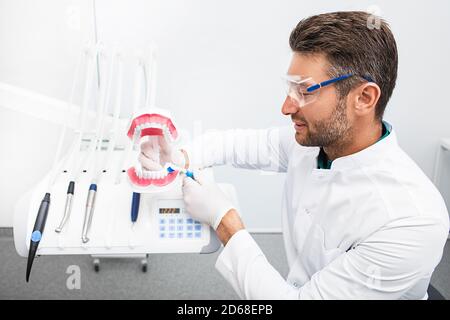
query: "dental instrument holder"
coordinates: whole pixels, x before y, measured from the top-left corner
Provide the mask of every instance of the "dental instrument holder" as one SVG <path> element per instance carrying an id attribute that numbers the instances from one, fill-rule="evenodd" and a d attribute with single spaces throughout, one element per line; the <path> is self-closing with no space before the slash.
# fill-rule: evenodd
<path id="1" fill-rule="evenodd" d="M 89 155 L 89 148 L 79 144 L 96 138 L 87 139 L 84 135 L 92 135 L 92 130 L 83 127 L 77 132 L 80 136 L 79 143 L 73 142 L 71 149 L 75 150 L 76 167 L 68 165 L 69 154 L 57 162 L 55 167 L 59 168 L 53 184 L 52 170 L 16 203 L 14 218 L 14 241 L 16 250 L 20 256 L 27 257 L 30 249 L 34 255 L 75 255 L 118 256 L 135 256 L 154 253 L 211 253 L 217 251 L 221 245 L 213 229 L 190 218 L 184 208 L 180 174 L 168 185 L 154 189 L 150 188 L 136 190 L 127 179 L 127 171 L 130 163 L 135 163 L 136 155 L 125 147 L 130 141 L 124 134 L 126 125 L 122 120 L 118 126 L 110 125 L 106 130 L 109 134 L 108 141 L 111 152 L 103 151 L 101 138 L 98 148 L 99 158 L 95 160 L 103 164 L 99 171 L 82 165 L 82 171 L 77 171 L 78 163 L 83 164 Z M 130 208 L 132 201 L 133 192 L 140 192 L 139 219 L 133 224 L 130 220 Z M 91 184 L 96 176 L 99 190 L 95 195 L 95 213 L 91 219 L 84 219 L 86 210 L 91 210 L 94 203 Z M 237 199 L 234 187 L 228 184 L 219 185 L 237 207 Z M 49 184 L 52 184 L 51 202 L 42 199 L 42 195 L 47 193 Z M 82 242 L 83 227 L 89 231 L 89 241 Z M 204 174 L 212 177 L 212 169 L 205 169 Z M 35 221 L 43 221 L 45 215 L 46 222 L 35 225 Z M 37 230 L 46 223 L 46 231 Z M 109 123 L 113 123 L 113 118 L 117 121 L 117 117 L 109 118 Z M 87 123 L 93 122 L 89 115 Z M 42 209 L 36 212 L 42 202 Z M 116 116 L 121 113 L 115 109 Z M 89 192 L 91 201 L 87 202 Z M 118 83 L 122 83 L 120 75 Z M 76 187 L 73 183 L 75 175 Z"/>
<path id="2" fill-rule="evenodd" d="M 105 172 L 101 182 L 101 191 L 96 194 L 96 213 L 91 221 L 89 242 L 83 244 L 81 237 L 88 190 L 94 172 L 86 172 L 82 174 L 77 185 L 77 190 L 72 200 L 72 213 L 61 233 L 54 232 L 65 213 L 67 191 L 70 175 L 63 167 L 54 184 L 52 195 L 52 204 L 48 211 L 46 226 L 50 231 L 43 233 L 36 255 L 130 255 L 160 253 L 211 253 L 217 251 L 221 245 L 214 231 L 208 226 L 201 223 L 201 238 L 190 237 L 186 230 L 183 230 L 183 237 L 179 238 L 175 230 L 175 238 L 170 237 L 170 231 L 161 231 L 163 218 L 167 224 L 167 228 L 190 228 L 190 218 L 184 210 L 181 186 L 182 180 L 178 179 L 162 191 L 155 193 L 141 193 L 139 219 L 133 226 L 130 220 L 130 209 L 133 191 L 126 177 L 126 167 L 122 171 L 121 183 L 116 184 L 116 171 L 125 150 L 114 150 L 112 157 L 113 169 Z M 16 206 L 14 221 L 14 238 L 16 250 L 20 256 L 27 257 L 33 229 L 37 214 L 36 210 L 39 206 L 48 184 L 50 173 L 20 199 Z M 237 201 L 235 189 L 231 184 L 218 184 L 236 205 Z M 213 177 L 212 169 L 204 169 L 205 174 Z M 80 157 L 84 157 L 87 151 L 80 149 Z M 106 151 L 101 151 L 101 155 L 105 157 Z M 198 228 L 194 221 L 193 228 Z M 172 226 L 172 220 L 176 220 Z"/>

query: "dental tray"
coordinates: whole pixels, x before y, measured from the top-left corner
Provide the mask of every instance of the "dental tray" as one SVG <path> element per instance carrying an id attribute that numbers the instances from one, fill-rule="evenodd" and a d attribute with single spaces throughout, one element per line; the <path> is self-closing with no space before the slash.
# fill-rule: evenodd
<path id="1" fill-rule="evenodd" d="M 113 169 L 104 173 L 97 185 L 96 203 L 89 234 L 89 242 L 83 243 L 81 239 L 87 194 L 92 180 L 92 174 L 88 172 L 82 173 L 76 184 L 70 217 L 61 233 L 55 232 L 64 214 L 66 196 L 70 175 L 62 168 L 52 188 L 50 207 L 44 232 L 37 253 L 39 255 L 76 255 L 80 254 L 97 255 L 127 255 L 157 253 L 211 253 L 217 251 L 221 245 L 214 231 L 208 226 L 192 219 L 184 208 L 181 186 L 182 179 L 178 178 L 166 189 L 161 192 L 141 194 L 138 219 L 133 225 L 130 216 L 133 191 L 126 177 L 126 167 L 119 171 L 118 165 L 125 151 L 121 150 L 112 152 L 112 163 L 116 165 Z M 39 206 L 51 175 L 49 174 L 22 197 L 16 205 L 14 220 L 14 241 L 17 253 L 25 258 L 28 254 L 31 235 Z M 236 206 L 237 200 L 234 187 L 229 184 L 218 184 L 229 197 Z M 213 175 L 212 169 L 205 169 L 205 174 Z M 116 184 L 118 171 L 121 175 L 120 183 Z M 107 151 L 100 151 L 104 155 Z"/>

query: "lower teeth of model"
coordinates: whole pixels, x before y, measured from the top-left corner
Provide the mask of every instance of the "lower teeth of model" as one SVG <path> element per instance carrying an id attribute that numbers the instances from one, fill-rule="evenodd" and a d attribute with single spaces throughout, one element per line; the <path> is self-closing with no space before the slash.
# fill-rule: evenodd
<path id="1" fill-rule="evenodd" d="M 157 171 L 150 171 L 142 170 L 142 177 L 146 178 L 147 179 L 159 179 L 163 178 L 167 175 L 167 171 L 163 170 Z"/>

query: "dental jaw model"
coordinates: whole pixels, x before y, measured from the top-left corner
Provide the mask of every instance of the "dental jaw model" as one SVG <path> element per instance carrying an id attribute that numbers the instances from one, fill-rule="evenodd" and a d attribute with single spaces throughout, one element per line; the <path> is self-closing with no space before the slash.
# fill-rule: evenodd
<path id="1" fill-rule="evenodd" d="M 127 135 L 132 141 L 134 150 L 139 149 L 139 144 L 148 140 L 157 145 L 158 138 L 163 138 L 167 144 L 173 145 L 177 143 L 179 139 L 179 134 L 168 112 L 161 109 L 150 109 L 148 113 L 144 113 L 137 116 L 132 121 Z M 134 166 L 130 167 L 127 171 L 128 180 L 134 191 L 144 193 L 152 193 L 165 191 L 179 183 L 179 175 L 183 170 L 179 168 L 173 163 L 166 163 L 150 170 L 143 167 L 141 163 L 137 162 Z M 153 159 L 156 163 L 160 163 L 158 155 L 157 159 Z"/>

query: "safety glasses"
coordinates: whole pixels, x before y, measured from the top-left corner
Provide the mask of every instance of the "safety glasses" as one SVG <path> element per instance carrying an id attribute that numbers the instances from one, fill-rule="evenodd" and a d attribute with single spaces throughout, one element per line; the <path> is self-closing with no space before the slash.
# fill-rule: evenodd
<path id="1" fill-rule="evenodd" d="M 287 95 L 301 108 L 308 104 L 314 102 L 317 98 L 319 94 L 321 88 L 346 79 L 355 75 L 353 74 L 348 74 L 339 76 L 319 83 L 315 82 L 312 77 L 305 77 L 297 75 L 286 75 L 284 79 L 287 85 Z M 364 79 L 370 82 L 374 82 L 371 78 L 366 76 L 360 76 Z"/>

